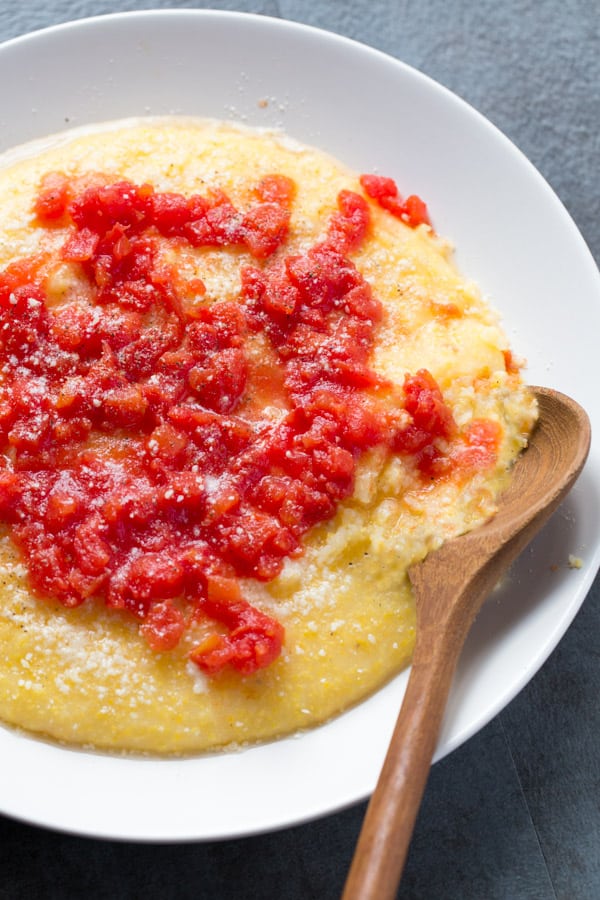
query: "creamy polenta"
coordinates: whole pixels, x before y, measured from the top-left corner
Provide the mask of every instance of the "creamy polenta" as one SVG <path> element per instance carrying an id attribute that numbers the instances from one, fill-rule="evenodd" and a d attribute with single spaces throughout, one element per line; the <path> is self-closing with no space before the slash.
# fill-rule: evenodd
<path id="1" fill-rule="evenodd" d="M 414 640 L 414 612 L 406 569 L 448 538 L 472 528 L 492 515 L 512 462 L 525 445 L 537 412 L 493 310 L 453 265 L 450 246 L 434 232 L 419 201 L 404 206 L 387 179 L 363 180 L 329 157 L 272 132 L 258 132 L 223 123 L 169 118 L 112 123 L 52 138 L 7 154 L 0 163 L 0 282 L 5 284 L 0 420 L 5 438 L 0 503 L 0 720 L 53 739 L 110 750 L 184 754 L 273 738 L 318 724 L 367 696 L 409 663 Z M 348 424 L 360 436 L 351 447 L 343 428 L 330 441 L 337 472 L 327 477 L 330 505 L 311 519 L 285 507 L 288 450 L 263 475 L 270 491 L 260 517 L 278 522 L 277 550 L 255 559 L 243 520 L 219 532 L 210 531 L 221 515 L 234 524 L 239 497 L 214 499 L 220 472 L 210 468 L 203 478 L 185 442 L 200 452 L 188 420 L 234 428 L 242 450 L 228 448 L 224 458 L 247 455 L 257 433 L 271 434 L 302 414 L 322 424 L 313 404 L 349 400 L 355 390 L 363 392 L 360 409 L 374 410 L 380 433 Z M 197 554 L 201 538 L 217 593 L 235 576 L 234 601 L 281 629 L 281 646 L 255 644 L 250 668 L 223 654 L 227 617 L 215 620 Z M 109 475 L 78 505 L 74 471 L 104 453 L 112 470 L 131 454 L 152 475 L 158 506 L 141 523 L 122 506 L 130 483 Z M 337 267 L 329 282 L 351 279 L 332 301 L 325 288 L 290 332 L 296 293 L 321 270 L 324 258 Z M 214 337 L 220 370 L 187 361 L 186 331 Z M 158 520 L 179 537 L 187 555 L 159 574 Z M 424 388 L 444 426 L 427 433 L 429 417 L 405 399 Z M 103 231 L 100 200 L 119 184 L 123 209 Z M 107 582 L 127 515 L 134 521 L 123 568 Z M 144 356 L 146 335 L 154 328 L 154 348 L 176 319 L 185 334 Z M 167 414 L 164 398 L 185 367 L 186 398 Z M 40 306 L 45 309 L 44 339 L 57 356 L 33 355 Z M 23 396 L 38 404 L 35 421 L 3 408 Z M 30 495 L 45 465 L 53 488 L 39 494 L 40 519 Z M 190 559 L 202 601 L 190 611 L 181 595 L 190 589 Z M 104 393 L 86 396 L 82 379 L 93 370 Z M 318 365 L 296 347 L 309 328 Z M 158 212 L 141 236 L 139 204 Z M 70 489 L 57 490 L 56 460 L 62 459 Z M 55 564 L 46 530 L 49 520 L 61 552 Z M 220 570 L 215 532 L 230 542 Z M 143 296 L 172 304 L 162 319 Z M 179 494 L 165 477 L 190 476 Z M 83 333 L 90 358 L 82 369 Z M 27 265 L 32 287 L 21 288 Z M 117 500 L 102 496 L 109 482 Z M 274 514 L 275 480 L 281 495 Z M 282 550 L 280 532 L 292 537 Z M 195 475 L 198 494 L 187 492 Z"/>

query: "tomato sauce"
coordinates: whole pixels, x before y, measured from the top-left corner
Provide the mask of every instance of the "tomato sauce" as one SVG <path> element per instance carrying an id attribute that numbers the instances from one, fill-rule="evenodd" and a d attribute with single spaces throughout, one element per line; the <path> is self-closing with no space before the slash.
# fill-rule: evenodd
<path id="1" fill-rule="evenodd" d="M 422 224 L 431 225 L 427 207 L 421 198 L 416 195 L 410 195 L 404 199 L 400 195 L 395 181 L 391 178 L 377 175 L 361 175 L 360 182 L 366 194 L 373 199 L 383 208 L 402 220 L 411 227 L 416 227 Z"/>
<path id="2" fill-rule="evenodd" d="M 43 228 L 69 227 L 57 261 L 79 266 L 91 296 L 51 305 L 47 292 L 48 260 L 42 256 L 17 262 L 0 272 L 0 512 L 25 558 L 33 590 L 72 608 L 95 596 L 135 617 L 150 647 L 158 653 L 174 649 L 194 620 L 212 620 L 216 627 L 189 657 L 209 675 L 228 667 L 248 675 L 276 660 L 284 639 L 283 625 L 245 601 L 240 590 L 240 576 L 269 581 L 279 574 L 286 559 L 302 554 L 302 539 L 313 526 L 332 517 L 341 501 L 352 495 L 357 461 L 366 450 L 377 445 L 412 458 L 423 478 L 444 477 L 454 469 L 490 465 L 500 437 L 485 420 L 461 436 L 434 378 L 425 370 L 408 376 L 401 387 L 381 378 L 370 366 L 372 347 L 385 311 L 348 255 L 361 246 L 371 227 L 368 202 L 360 194 L 342 190 L 323 239 L 302 254 L 284 255 L 295 185 L 283 175 L 267 175 L 254 189 L 255 202 L 242 212 L 220 191 L 188 197 L 102 177 L 82 187 L 56 172 L 44 178 L 34 209 Z M 204 293 L 199 278 L 187 283 L 160 252 L 166 241 L 174 247 L 241 247 L 256 261 L 242 268 L 239 301 L 189 302 Z M 259 335 L 265 339 L 278 393 L 285 400 L 279 419 L 263 417 L 250 400 L 254 387 L 266 394 L 264 366 L 249 353 L 250 342 Z M 361 179 L 366 193 L 414 226 L 428 220 L 417 202 L 401 202 L 386 180 Z"/>

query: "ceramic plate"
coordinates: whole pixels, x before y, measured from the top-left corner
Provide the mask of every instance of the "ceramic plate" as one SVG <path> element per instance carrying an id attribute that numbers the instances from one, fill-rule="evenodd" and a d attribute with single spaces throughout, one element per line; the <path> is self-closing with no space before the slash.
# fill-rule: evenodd
<path id="1" fill-rule="evenodd" d="M 357 43 L 290 22 L 235 13 L 173 10 L 113 15 L 68 24 L 13 40 L 0 47 L 0 84 L 11 86 L 0 102 L 0 150 L 76 125 L 145 114 L 186 114 L 231 119 L 257 126 L 278 126 L 301 141 L 317 145 L 359 171 L 381 171 L 427 200 L 437 231 L 454 240 L 460 267 L 480 284 L 500 313 L 514 349 L 528 360 L 527 380 L 563 390 L 583 404 L 600 434 L 600 402 L 596 388 L 597 336 L 600 332 L 600 280 L 594 262 L 571 219 L 540 175 L 503 135 L 456 96 L 402 63 Z M 406 684 L 406 672 L 364 703 L 315 731 L 242 751 L 181 760 L 141 760 L 62 748 L 7 729 L 0 729 L 1 811 L 29 822 L 87 835 L 140 840 L 216 839 L 260 832 L 308 820 L 362 799 L 373 789 Z M 597 444 L 573 493 L 485 606 L 469 638 L 457 674 L 437 754 L 443 756 L 477 731 L 527 683 L 560 639 L 583 600 L 600 565 L 600 463 Z M 582 569 L 568 568 L 569 553 L 583 558 Z"/>

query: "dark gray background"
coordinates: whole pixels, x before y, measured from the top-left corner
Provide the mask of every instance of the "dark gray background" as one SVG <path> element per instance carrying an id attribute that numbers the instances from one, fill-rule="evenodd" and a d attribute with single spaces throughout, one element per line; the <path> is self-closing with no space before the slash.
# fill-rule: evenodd
<path id="1" fill-rule="evenodd" d="M 598 578 L 578 617 L 552 657 L 525 690 L 475 738 L 433 768 L 399 895 L 407 900 L 595 900 L 600 897 L 600 582 Z M 518 145 L 552 185 L 576 221 L 596 259 L 600 261 L 600 6 L 596 0 L 455 0 L 275 0 L 201 3 L 123 2 L 80 0 L 0 0 L 0 41 L 45 26 L 93 14 L 152 7 L 209 7 L 257 12 L 316 25 L 368 43 L 424 71 L 474 105 Z M 364 812 L 364 804 L 309 824 L 273 834 L 213 844 L 166 846 L 97 841 L 52 833 L 0 817 L 0 897 L 103 900 L 173 898 L 261 900 L 328 900 L 339 896 Z M 10 86 L 0 85 L 0 99 Z"/>

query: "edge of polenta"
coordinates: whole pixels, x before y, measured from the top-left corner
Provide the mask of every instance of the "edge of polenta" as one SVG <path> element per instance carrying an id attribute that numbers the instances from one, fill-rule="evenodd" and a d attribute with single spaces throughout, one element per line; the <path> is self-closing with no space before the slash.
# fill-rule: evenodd
<path id="1" fill-rule="evenodd" d="M 503 437 L 497 461 L 492 471 L 478 472 L 465 483 L 450 479 L 424 486 L 409 462 L 370 451 L 359 464 L 353 498 L 342 504 L 333 519 L 309 533 L 303 557 L 287 562 L 280 576 L 268 585 L 246 580 L 243 591 L 254 604 L 282 619 L 287 636 L 283 655 L 267 669 L 247 678 L 225 672 L 210 681 L 186 660 L 193 634 L 171 653 L 153 654 L 132 623 L 92 600 L 74 611 L 31 597 L 26 572 L 5 528 L 0 535 L 0 720 L 54 740 L 105 751 L 184 755 L 268 740 L 320 724 L 368 696 L 409 663 L 415 636 L 415 616 L 406 569 L 448 538 L 476 526 L 494 512 L 496 498 L 506 483 L 512 462 L 525 445 L 536 416 L 535 402 L 517 372 L 505 369 L 508 344 L 497 317 L 476 287 L 456 270 L 449 244 L 425 225 L 413 230 L 370 202 L 373 225 L 369 238 L 352 258 L 386 309 L 372 363 L 381 375 L 401 383 L 405 373 L 427 367 L 438 382 L 459 426 L 484 416 L 501 424 Z M 299 185 L 286 252 L 298 252 L 320 239 L 340 189 L 360 190 L 357 176 L 329 156 L 270 130 L 256 130 L 220 122 L 166 117 L 101 124 L 29 144 L 0 158 L 0 265 L 38 250 L 41 241 L 58 246 L 65 232 L 44 236 L 32 217 L 32 198 L 43 173 L 57 168 L 69 175 L 100 170 L 186 194 L 218 186 L 243 206 L 251 184 L 270 171 L 288 175 Z M 249 258 L 241 250 L 201 250 L 185 255 L 185 261 L 206 283 L 208 297 L 235 299 L 239 290 L 239 266 Z M 73 271 L 66 267 L 54 274 L 53 289 L 58 299 L 76 288 Z"/>

